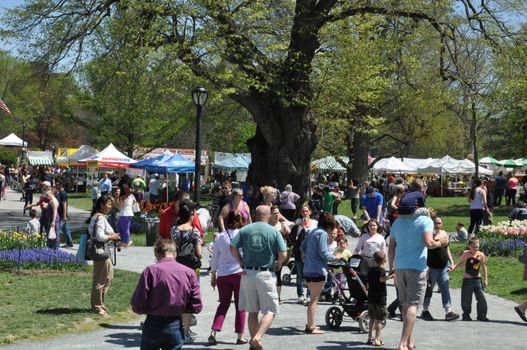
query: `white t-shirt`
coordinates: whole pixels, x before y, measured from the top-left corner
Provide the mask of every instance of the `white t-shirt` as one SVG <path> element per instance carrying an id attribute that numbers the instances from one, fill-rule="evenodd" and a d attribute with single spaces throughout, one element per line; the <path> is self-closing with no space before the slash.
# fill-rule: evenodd
<path id="1" fill-rule="evenodd" d="M 34 235 L 39 234 L 40 230 L 40 222 L 38 218 L 34 218 L 29 221 L 26 227 L 26 230 L 29 235 Z"/>
<path id="2" fill-rule="evenodd" d="M 160 186 L 160 182 L 156 179 L 154 178 L 149 181 L 149 193 L 156 196 L 158 195 Z"/>
<path id="3" fill-rule="evenodd" d="M 124 200 L 124 206 L 120 209 L 118 213 L 119 217 L 129 217 L 134 216 L 133 209 L 132 210 L 133 203 L 135 198 L 133 194 L 131 194 L 125 199 Z"/>
<path id="4" fill-rule="evenodd" d="M 356 251 L 360 251 L 363 257 L 371 258 L 375 252 L 381 250 L 386 254 L 386 242 L 383 236 L 377 233 L 372 236 L 371 237 L 368 233 L 364 233 L 366 234 L 361 235 L 357 244 Z"/>

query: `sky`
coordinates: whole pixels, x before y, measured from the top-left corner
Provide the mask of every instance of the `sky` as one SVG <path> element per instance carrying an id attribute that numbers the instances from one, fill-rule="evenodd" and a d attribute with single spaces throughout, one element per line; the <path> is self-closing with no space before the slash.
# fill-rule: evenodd
<path id="1" fill-rule="evenodd" d="M 7 9 L 13 8 L 24 3 L 24 0 L 0 0 L 0 17 L 3 17 Z M 13 54 L 16 54 L 16 45 L 12 44 L 8 44 L 0 40 L 0 49 L 3 50 L 10 52 Z M 0 28 L 2 27 L 2 23 L 0 21 Z"/>

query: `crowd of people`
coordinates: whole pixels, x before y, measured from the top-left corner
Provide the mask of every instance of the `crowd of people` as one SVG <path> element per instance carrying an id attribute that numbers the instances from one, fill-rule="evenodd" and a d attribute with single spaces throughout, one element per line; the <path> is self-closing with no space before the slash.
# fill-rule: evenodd
<path id="1" fill-rule="evenodd" d="M 290 184 L 281 191 L 275 186 L 239 188 L 233 188 L 230 181 L 223 182 L 213 202 L 215 208 L 213 220 L 217 228 L 213 244 L 209 246 L 211 286 L 218 290 L 219 302 L 208 339 L 210 346 L 216 345 L 228 310 L 234 297 L 236 345 L 250 343 L 251 349 L 263 349 L 265 336 L 280 308 L 282 283 L 281 268 L 294 260 L 298 303 L 307 306 L 304 333 L 309 334 L 325 333 L 315 323 L 318 301 L 338 299 L 335 274 L 329 272 L 328 262 L 338 259 L 346 261 L 358 254 L 366 263 L 360 273 L 365 276 L 368 288 L 368 309 L 371 319 L 366 344 L 383 346 L 382 329 L 385 318 L 398 318 L 397 308 L 404 325 L 399 345 L 400 350 L 412 349 L 416 346 L 413 331 L 418 308 L 422 307 L 421 319 L 429 321 L 435 319 L 429 310 L 434 286 L 439 285 L 445 321 L 471 321 L 472 294 L 477 298 L 476 320 L 487 323 L 487 305 L 483 291 L 488 285 L 487 257 L 479 250 L 478 229 L 495 205 L 501 205 L 500 195 L 506 193 L 515 206 L 510 218 L 520 218 L 526 213 L 524 201 L 516 202 L 518 182 L 511 174 L 507 179 L 500 174 L 494 179 L 475 179 L 469 192 L 470 224 L 467 231 L 461 221 L 457 227 L 459 241 L 467 241 L 467 249 L 458 259 L 449 251 L 449 238 L 442 226 L 442 219 L 431 209 L 426 207 L 426 183 L 420 178 L 381 176 L 363 184 L 352 179 L 347 187 L 339 188 L 338 181 L 332 181 L 322 186 L 314 186 L 310 202 L 302 203 Z M 136 313 L 148 315 L 143 326 L 142 349 L 179 348 L 196 337 L 191 328 L 193 316 L 203 308 L 199 282 L 199 272 L 202 267 L 204 230 L 197 216 L 196 207 L 187 191 L 179 190 L 170 206 L 160 214 L 160 236 L 154 247 L 157 263 L 145 268 L 132 298 L 132 308 Z M 88 224 L 88 233 L 102 242 L 110 240 L 120 241 L 123 248 L 130 247 L 130 222 L 136 211 L 135 206 L 148 193 L 148 200 L 156 200 L 160 187 L 159 178 L 154 175 L 147 184 L 143 179 L 123 176 L 116 185 L 107 172 L 93 191 L 93 207 Z M 30 231 L 45 233 L 49 247 L 57 248 L 60 243 L 60 231 L 66 235 L 66 248 L 73 244 L 67 223 L 68 213 L 67 195 L 60 177 L 53 177 L 54 185 L 39 176 L 34 185 L 42 191 L 41 199 L 33 205 L 26 191 L 24 213 L 29 210 L 31 217 Z M 92 309 L 102 316 L 107 315 L 105 297 L 113 277 L 112 263 L 108 260 L 94 262 L 91 302 Z M 449 272 L 464 267 L 461 295 L 461 316 L 454 312 L 449 287 Z M 353 218 L 338 214 L 338 206 L 344 198 L 351 199 Z M 395 279 L 397 298 L 388 307 L 386 283 L 390 279 Z M 353 253 L 347 250 L 347 235 L 360 237 Z M 514 308 L 524 321 L 527 303 Z M 33 181 L 29 170 L 18 172 L 20 177 L 28 176 L 23 184 Z M 39 221 L 34 206 L 40 206 L 42 213 Z M 501 193 L 503 180 L 499 177 L 506 179 L 507 185 Z M 360 228 L 355 224 L 359 219 L 365 224 Z M 250 337 L 245 337 L 246 320 Z"/>

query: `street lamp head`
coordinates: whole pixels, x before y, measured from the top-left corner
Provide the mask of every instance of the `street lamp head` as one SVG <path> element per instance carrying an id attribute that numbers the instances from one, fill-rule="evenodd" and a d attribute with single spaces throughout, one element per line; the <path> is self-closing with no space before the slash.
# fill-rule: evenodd
<path id="1" fill-rule="evenodd" d="M 204 106 L 206 102 L 208 97 L 208 93 L 206 89 L 204 87 L 198 86 L 192 92 L 192 97 L 193 101 L 196 106 L 202 107 Z"/>

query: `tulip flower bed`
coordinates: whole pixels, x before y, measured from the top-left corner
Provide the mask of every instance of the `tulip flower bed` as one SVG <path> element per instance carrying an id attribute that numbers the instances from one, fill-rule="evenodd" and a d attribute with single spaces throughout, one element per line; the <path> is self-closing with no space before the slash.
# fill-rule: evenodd
<path id="1" fill-rule="evenodd" d="M 520 253 L 527 239 L 527 221 L 514 220 L 512 221 L 503 221 L 495 225 L 481 226 L 479 235 L 481 239 L 481 250 L 485 252 L 487 255 L 500 256 L 515 256 Z"/>
<path id="2" fill-rule="evenodd" d="M 42 235 L 38 234 L 34 235 L 26 235 L 20 232 L 16 232 L 0 231 L 0 250 L 5 250 L 23 248 L 41 248 L 45 247 L 45 240 Z"/>

